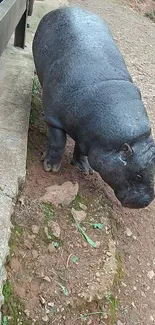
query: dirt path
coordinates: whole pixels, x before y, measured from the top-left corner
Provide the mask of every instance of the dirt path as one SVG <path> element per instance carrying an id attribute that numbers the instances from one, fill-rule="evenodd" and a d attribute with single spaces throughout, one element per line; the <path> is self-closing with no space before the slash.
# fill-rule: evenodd
<path id="1" fill-rule="evenodd" d="M 91 177 L 85 177 L 69 164 L 73 148 L 73 142 L 69 139 L 61 171 L 56 175 L 48 174 L 43 171 L 41 161 L 41 154 L 44 150 L 46 135 L 45 127 L 41 121 L 41 113 L 38 117 L 41 106 L 40 101 L 41 96 L 37 83 L 33 90 L 33 107 L 29 137 L 27 176 L 25 187 L 18 201 L 13 219 L 14 228 L 10 244 L 12 258 L 7 261 L 8 281 L 4 288 L 5 304 L 3 310 L 3 325 L 33 325 L 51 324 L 80 325 L 84 324 L 129 325 L 149 325 L 155 323 L 155 201 L 150 207 L 140 211 L 132 211 L 122 208 L 114 197 L 111 191 L 99 178 L 96 174 Z M 98 13 L 107 21 L 124 56 L 134 80 L 140 88 L 151 119 L 155 135 L 155 121 L 154 110 L 155 84 L 154 80 L 155 64 L 154 48 L 155 40 L 155 25 L 145 18 L 120 2 L 106 0 L 102 1 L 78 1 L 70 4 L 88 8 Z M 45 192 L 47 186 L 63 183 L 67 181 L 78 182 L 79 186 L 79 193 L 75 200 L 68 206 L 56 208 L 47 204 L 40 203 L 39 199 Z M 95 250 L 83 237 L 77 230 L 73 217 L 74 211 L 82 211 L 80 224 L 97 246 Z M 95 229 L 97 223 L 99 229 Z"/>
<path id="2" fill-rule="evenodd" d="M 122 323 L 126 325 L 136 324 L 147 325 L 155 323 L 155 244 L 155 201 L 149 208 L 136 212 L 127 210 L 114 204 L 113 209 L 113 213 L 114 219 L 119 223 L 115 230 L 115 234 L 118 246 L 123 255 L 124 259 L 125 276 L 118 294 L 119 307 L 118 316 L 118 325 Z M 150 116 L 154 133 L 155 135 L 155 115 L 154 111 L 155 107 L 155 57 L 154 53 L 155 35 L 155 25 L 142 16 L 126 6 L 124 1 L 122 4 L 117 1 L 111 1 L 107 0 L 103 1 L 96 1 L 91 0 L 87 1 L 77 1 L 73 3 L 93 10 L 101 15 L 109 24 L 115 38 L 125 58 L 128 68 L 132 75 L 134 80 L 141 89 L 143 98 Z M 130 230 L 127 237 L 125 231 L 128 227 Z"/>

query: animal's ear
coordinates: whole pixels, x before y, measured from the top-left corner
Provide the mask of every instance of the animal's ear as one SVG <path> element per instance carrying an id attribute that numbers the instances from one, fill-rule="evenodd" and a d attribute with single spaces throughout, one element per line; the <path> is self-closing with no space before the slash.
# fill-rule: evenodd
<path id="1" fill-rule="evenodd" d="M 126 157 L 130 157 L 133 153 L 133 151 L 129 144 L 125 143 L 126 144 L 122 144 L 124 145 L 122 146 L 120 151 L 121 151 L 122 154 Z"/>

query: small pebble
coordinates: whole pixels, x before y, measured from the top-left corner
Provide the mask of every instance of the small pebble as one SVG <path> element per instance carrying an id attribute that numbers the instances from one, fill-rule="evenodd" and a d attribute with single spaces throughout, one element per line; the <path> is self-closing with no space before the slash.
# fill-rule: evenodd
<path id="1" fill-rule="evenodd" d="M 154 321 L 154 317 L 152 316 L 150 316 L 150 320 L 153 321 Z"/>
<path id="2" fill-rule="evenodd" d="M 125 234 L 129 237 L 131 237 L 133 234 L 129 228 L 127 228 L 125 232 Z"/>
<path id="3" fill-rule="evenodd" d="M 48 282 L 50 283 L 51 281 L 51 279 L 47 276 L 46 275 L 43 279 Z"/>
<path id="4" fill-rule="evenodd" d="M 123 324 L 119 319 L 117 322 L 117 325 L 123 325 Z"/>
<path id="5" fill-rule="evenodd" d="M 131 304 L 135 309 L 136 307 L 134 303 L 133 301 Z"/>
<path id="6" fill-rule="evenodd" d="M 44 322 L 48 322 L 49 319 L 47 315 L 43 317 L 42 318 L 42 319 Z"/>
<path id="7" fill-rule="evenodd" d="M 46 301 L 45 300 L 41 295 L 40 297 L 40 301 L 42 305 L 45 305 Z"/>
<path id="8" fill-rule="evenodd" d="M 24 239 L 24 243 L 25 247 L 29 249 L 30 250 L 31 250 L 33 245 L 30 241 L 26 239 L 25 241 Z"/>
<path id="9" fill-rule="evenodd" d="M 79 203 L 79 207 L 83 210 L 86 211 L 87 210 L 87 206 L 81 203 Z"/>
<path id="10" fill-rule="evenodd" d="M 122 281 L 122 286 L 124 287 L 128 286 L 123 282 Z"/>
<path id="11" fill-rule="evenodd" d="M 36 250 L 32 250 L 32 256 L 35 260 L 37 258 L 39 254 L 38 253 Z"/>
<path id="12" fill-rule="evenodd" d="M 87 215 L 86 212 L 81 210 L 82 211 L 78 211 L 73 208 L 72 209 L 71 211 L 72 215 L 76 221 L 80 223 L 80 222 L 84 221 Z"/>
<path id="13" fill-rule="evenodd" d="M 148 272 L 148 278 L 151 279 L 153 278 L 155 274 L 153 270 L 152 270 Z"/>
<path id="14" fill-rule="evenodd" d="M 60 227 L 58 223 L 54 221 L 51 221 L 49 225 L 51 230 L 52 230 L 53 233 L 55 237 L 59 238 L 61 233 Z"/>
<path id="15" fill-rule="evenodd" d="M 30 315 L 30 311 L 27 309 L 25 309 L 24 312 L 27 317 L 31 316 Z"/>
<path id="16" fill-rule="evenodd" d="M 50 243 L 48 247 L 48 252 L 51 253 L 55 252 L 56 250 L 53 243 Z"/>
<path id="17" fill-rule="evenodd" d="M 36 225 L 32 225 L 32 230 L 33 234 L 38 234 L 39 232 L 39 227 Z"/>
<path id="18" fill-rule="evenodd" d="M 96 241 L 95 244 L 96 244 L 96 248 L 99 248 L 101 244 L 101 242 L 100 241 Z"/>
<path id="19" fill-rule="evenodd" d="M 53 308 L 54 306 L 54 302 L 48 302 L 48 306 Z"/>
<path id="20" fill-rule="evenodd" d="M 92 320 L 90 318 L 87 323 L 87 325 L 91 325 L 92 324 Z"/>
<path id="21" fill-rule="evenodd" d="M 111 257 L 113 255 L 109 252 L 108 252 L 105 254 L 109 257 Z"/>
<path id="22" fill-rule="evenodd" d="M 100 273 L 98 271 L 96 274 L 97 277 L 100 277 Z"/>

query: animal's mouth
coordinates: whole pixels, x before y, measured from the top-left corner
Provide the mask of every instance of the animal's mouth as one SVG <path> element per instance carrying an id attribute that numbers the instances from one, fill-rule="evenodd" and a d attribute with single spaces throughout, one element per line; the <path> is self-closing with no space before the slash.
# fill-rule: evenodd
<path id="1" fill-rule="evenodd" d="M 115 191 L 115 194 L 117 198 L 124 207 L 132 209 L 141 209 L 147 207 L 153 200 L 155 196 L 154 193 L 150 195 L 151 194 L 147 194 L 141 195 L 143 194 L 136 195 L 128 193 L 129 192 L 125 193 L 124 191 Z"/>

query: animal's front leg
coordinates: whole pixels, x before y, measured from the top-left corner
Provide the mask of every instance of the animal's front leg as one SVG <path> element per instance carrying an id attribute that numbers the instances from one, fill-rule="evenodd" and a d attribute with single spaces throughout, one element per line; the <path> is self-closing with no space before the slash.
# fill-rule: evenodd
<path id="1" fill-rule="evenodd" d="M 63 155 L 66 143 L 66 133 L 62 130 L 54 127 L 50 125 L 48 125 L 48 132 L 49 130 L 48 136 L 48 140 L 46 152 L 43 155 L 42 159 L 44 162 L 43 161 L 44 170 L 47 171 L 57 172 L 60 170 L 62 157 Z"/>

